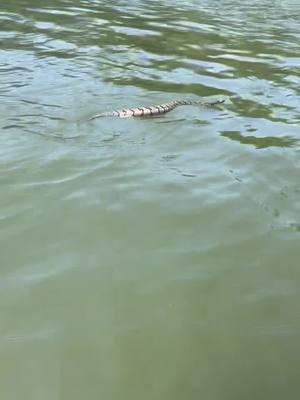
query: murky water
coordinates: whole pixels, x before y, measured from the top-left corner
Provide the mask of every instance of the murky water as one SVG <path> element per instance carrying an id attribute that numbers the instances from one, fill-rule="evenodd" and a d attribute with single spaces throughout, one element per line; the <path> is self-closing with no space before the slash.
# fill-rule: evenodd
<path id="1" fill-rule="evenodd" d="M 299 263 L 300 253 L 300 89 L 300 4 L 298 0 L 245 2 L 240 0 L 198 1 L 147 1 L 14 0 L 0 3 L 0 16 L 0 384 L 1 400 L 100 399 L 201 399 L 295 399 L 299 397 L 300 319 Z M 100 119 L 86 122 L 94 113 L 127 107 L 164 103 L 174 99 L 197 98 L 226 99 L 224 107 L 215 110 L 192 106 L 180 107 L 166 115 L 151 119 Z"/>

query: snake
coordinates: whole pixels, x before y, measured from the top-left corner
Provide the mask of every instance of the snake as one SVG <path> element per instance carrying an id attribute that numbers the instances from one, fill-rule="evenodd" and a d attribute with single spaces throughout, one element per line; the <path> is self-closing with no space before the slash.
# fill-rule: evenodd
<path id="1" fill-rule="evenodd" d="M 175 100 L 168 103 L 158 105 L 150 106 L 145 106 L 134 108 L 123 109 L 119 110 L 115 110 L 108 112 L 102 112 L 94 115 L 88 119 L 88 121 L 93 120 L 97 118 L 104 117 L 116 117 L 123 118 L 134 117 L 153 116 L 167 113 L 179 106 L 186 105 L 200 105 L 208 107 L 214 107 L 224 103 L 225 100 L 217 100 L 210 102 L 205 102 L 201 100 Z"/>

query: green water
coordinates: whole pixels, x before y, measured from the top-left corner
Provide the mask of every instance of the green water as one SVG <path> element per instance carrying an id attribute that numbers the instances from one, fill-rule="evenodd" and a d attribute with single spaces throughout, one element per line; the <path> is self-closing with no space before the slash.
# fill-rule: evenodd
<path id="1" fill-rule="evenodd" d="M 192 399 L 217 400 L 298 399 L 300 395 L 300 160 L 300 4 L 298 0 L 274 1 L 211 0 L 159 1 L 10 0 L 0 4 L 0 398 L 4 400 L 117 400 Z M 191 106 L 181 107 L 161 117 L 141 119 L 100 119 L 86 122 L 94 113 L 127 107 L 164 103 L 176 99 L 202 99 L 226 99 L 223 108 L 214 110 Z"/>

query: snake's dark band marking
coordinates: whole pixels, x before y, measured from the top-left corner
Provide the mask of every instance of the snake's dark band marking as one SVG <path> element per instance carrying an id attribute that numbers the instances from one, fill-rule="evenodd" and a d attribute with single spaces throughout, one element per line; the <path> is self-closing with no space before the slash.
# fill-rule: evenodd
<path id="1" fill-rule="evenodd" d="M 116 110 L 109 112 L 105 112 L 94 115 L 89 120 L 95 119 L 99 117 L 106 117 L 113 116 L 122 118 L 131 117 L 141 117 L 145 115 L 157 115 L 169 112 L 175 108 L 182 105 L 200 105 L 208 107 L 214 107 L 224 103 L 225 100 L 218 100 L 210 102 L 199 101 L 195 100 L 176 100 L 169 103 L 159 105 L 142 107 L 125 109 L 120 110 Z"/>
<path id="2" fill-rule="evenodd" d="M 150 112 L 150 115 L 153 115 L 153 112 L 151 107 L 145 107 L 148 111 L 149 109 L 149 113 L 146 113 L 149 115 Z"/>
<path id="3" fill-rule="evenodd" d="M 137 109 L 141 112 L 141 116 L 144 116 L 145 110 L 144 108 L 139 108 Z"/>

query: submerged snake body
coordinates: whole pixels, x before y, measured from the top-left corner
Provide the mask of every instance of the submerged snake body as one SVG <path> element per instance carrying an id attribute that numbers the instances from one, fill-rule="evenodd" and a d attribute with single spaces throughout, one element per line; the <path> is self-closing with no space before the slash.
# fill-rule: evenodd
<path id="1" fill-rule="evenodd" d="M 176 100 L 169 103 L 153 106 L 132 108 L 120 110 L 116 110 L 108 112 L 99 113 L 88 119 L 91 120 L 101 117 L 118 117 L 122 118 L 135 117 L 152 116 L 166 113 L 171 111 L 177 107 L 183 105 L 194 105 L 199 104 L 205 106 L 211 107 L 216 106 L 223 103 L 225 100 L 218 100 L 211 102 L 207 102 L 191 100 Z"/>

